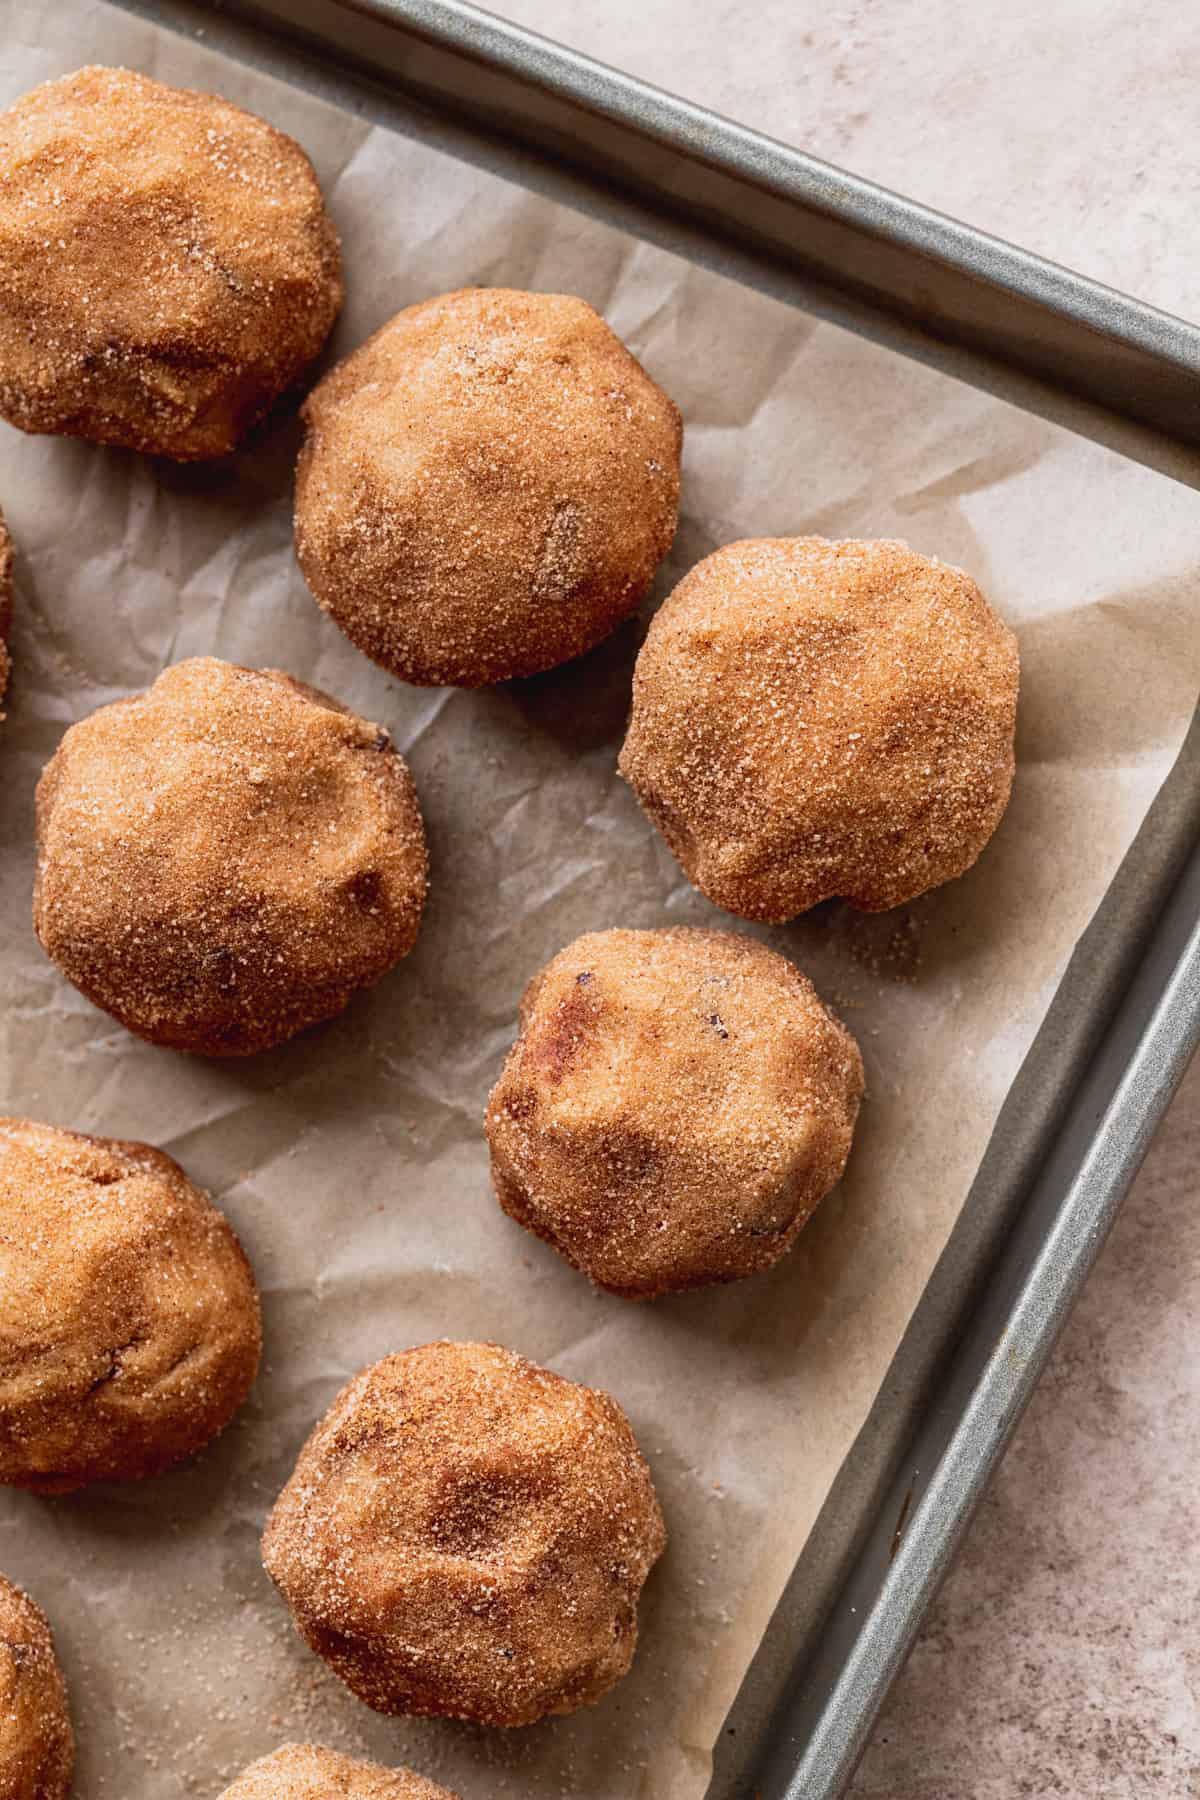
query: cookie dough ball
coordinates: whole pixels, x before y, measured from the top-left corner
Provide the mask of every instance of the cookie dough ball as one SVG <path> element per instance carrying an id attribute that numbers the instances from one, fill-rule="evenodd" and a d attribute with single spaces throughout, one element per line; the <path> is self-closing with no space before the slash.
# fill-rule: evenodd
<path id="1" fill-rule="evenodd" d="M 315 358 L 339 310 L 343 296 L 338 242 L 309 161 L 298 145 L 264 121 L 219 98 L 168 86 L 127 70 L 91 67 L 38 87 L 0 115 L 0 415 L 26 431 L 72 435 L 187 460 L 227 453 Z"/>
<path id="2" fill-rule="evenodd" d="M 39 783 L 35 929 L 47 954 L 85 995 L 138 1035 L 172 1048 L 214 1055 L 245 1055 L 267 1048 L 342 1010 L 356 990 L 374 984 L 412 949 L 427 887 L 427 857 L 421 817 L 411 776 L 386 731 L 277 670 L 256 671 L 201 657 L 170 667 L 147 693 L 103 708 L 69 730 Z"/>
<path id="3" fill-rule="evenodd" d="M 681 420 L 677 409 L 590 306 L 569 296 L 474 288 L 442 296 L 402 311 L 319 383 L 303 408 L 308 434 L 299 462 L 296 501 L 296 555 L 315 597 L 360 650 L 410 683 L 472 687 L 544 671 L 592 648 L 636 608 L 674 537 L 680 481 Z"/>
<path id="4" fill-rule="evenodd" d="M 0 1795 L 5 1800 L 67 1800 L 74 1761 L 74 1741 L 68 1713 L 65 1687 L 47 1618 L 28 1596 L 0 1575 Z"/>
<path id="5" fill-rule="evenodd" d="M 603 1288 L 638 1299 L 749 1275 L 777 1261 L 844 1171 L 863 1089 L 862 1061 L 852 1035 L 823 1006 L 808 981 L 789 961 L 753 940 L 718 931 L 677 928 L 645 931 L 613 930 L 583 936 L 558 954 L 531 983 L 523 1001 L 520 1033 L 490 1099 L 486 1120 L 496 1192 L 504 1210 Z"/>
<path id="6" fill-rule="evenodd" d="M 221 1795 L 218 1800 L 335 1800 L 419 1800 L 457 1800 L 453 1793 L 409 1771 L 387 1768 L 375 1763 L 352 1758 L 316 1745 L 287 1745 L 249 1766 Z"/>
<path id="7" fill-rule="evenodd" d="M 11 670 L 11 663 L 8 646 L 12 623 L 12 571 L 13 555 L 11 539 L 8 533 L 2 512 L 0 514 L 0 706 L 3 702 Z M 0 710 L 0 720 L 5 715 Z"/>
<path id="8" fill-rule="evenodd" d="M 144 1144 L 89 1137 L 22 1119 L 0 1119 L 0 1483 L 45 1493 L 66 1492 L 94 1481 L 134 1479 L 156 1473 L 200 1450 L 231 1421 L 254 1381 L 262 1343 L 256 1281 L 228 1222 L 170 1157 Z"/>
<path id="9" fill-rule="evenodd" d="M 613 1400 L 488 1343 L 436 1343 L 388 1357 L 353 1379 L 315 1429 L 269 1518 L 263 1541 L 264 1565 L 288 1601 L 300 1633 L 359 1697 L 381 1712 L 453 1716 L 501 1726 L 519 1725 L 595 1702 L 629 1669 L 636 1641 L 636 1605 L 645 1578 L 665 1546 L 665 1531 L 651 1479 L 624 1414 Z"/>
<path id="10" fill-rule="evenodd" d="M 833 896 L 871 912 L 897 906 L 969 869 L 1004 815 L 1013 779 L 1018 660 L 1016 641 L 965 573 L 922 556 L 899 542 L 804 538 L 740 541 L 705 558 L 674 591 L 652 623 L 636 667 L 632 716 L 619 767 L 692 882 L 715 904 L 747 918 L 781 922 Z"/>

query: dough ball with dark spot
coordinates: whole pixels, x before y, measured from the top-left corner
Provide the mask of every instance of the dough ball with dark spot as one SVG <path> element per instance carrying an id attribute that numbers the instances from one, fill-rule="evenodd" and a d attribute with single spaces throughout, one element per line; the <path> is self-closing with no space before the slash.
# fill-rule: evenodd
<path id="1" fill-rule="evenodd" d="M 474 687 L 546 670 L 592 648 L 635 610 L 675 535 L 682 431 L 679 412 L 589 304 L 570 296 L 472 288 L 408 307 L 324 378 L 304 405 L 308 433 L 298 466 L 295 548 L 315 598 L 365 654 L 409 682 Z"/>
<path id="2" fill-rule="evenodd" d="M 74 1758 L 74 1744 L 63 1677 L 58 1663 L 50 1627 L 41 1609 L 24 1593 L 0 1575 L 0 1795 L 5 1800 L 65 1800 L 70 1789 Z"/>
<path id="3" fill-rule="evenodd" d="M 363 1761 L 313 1744 L 289 1744 L 251 1764 L 224 1791 L 218 1800 L 457 1800 L 448 1790 L 412 1772 Z"/>
<path id="4" fill-rule="evenodd" d="M 409 770 L 385 731 L 289 676 L 200 657 L 169 668 L 148 692 L 97 711 L 68 731 L 39 783 L 35 929 L 48 955 L 84 994 L 131 1030 L 160 1045 L 213 1055 L 244 1055 L 267 1048 L 342 1010 L 356 990 L 374 984 L 412 949 L 427 888 L 427 858 L 421 815 Z"/>
<path id="5" fill-rule="evenodd" d="M 228 1222 L 169 1156 L 144 1144 L 91 1137 L 22 1119 L 0 1119 L 0 1483 L 46 1493 L 65 1492 L 95 1481 L 146 1477 L 196 1453 L 224 1428 L 241 1405 L 255 1377 L 261 1346 L 260 1305 L 252 1271 Z"/>
<path id="6" fill-rule="evenodd" d="M 637 1638 L 637 1597 L 666 1540 L 652 1480 L 623 1411 L 606 1393 L 583 1387 L 492 1344 L 442 1342 L 388 1357 L 354 1378 L 315 1428 L 268 1520 L 263 1542 L 264 1565 L 281 1590 L 306 1641 L 359 1697 L 381 1712 L 452 1716 L 500 1726 L 518 1726 L 595 1702 L 629 1669 Z"/>
<path id="7" fill-rule="evenodd" d="M 600 1285 L 628 1298 L 643 1298 L 753 1274 L 779 1259 L 844 1171 L 863 1090 L 863 1066 L 854 1040 L 792 963 L 752 939 L 723 932 L 682 927 L 650 931 L 612 930 L 584 936 L 559 953 L 531 983 L 523 1001 L 520 1033 L 491 1096 L 486 1119 L 496 1191 L 504 1210 Z"/>
<path id="8" fill-rule="evenodd" d="M 1016 640 L 967 575 L 896 542 L 800 538 L 742 541 L 715 552 L 692 570 L 659 610 L 637 662 L 631 720 L 619 767 L 691 880 L 713 903 L 748 918 L 782 922 L 828 898 L 840 897 L 869 912 L 897 906 L 965 872 L 978 857 L 1005 813 L 1013 778 L 1018 658 Z"/>
<path id="9" fill-rule="evenodd" d="M 226 454 L 314 360 L 340 308 L 343 294 L 338 243 L 309 160 L 298 145 L 267 122 L 215 96 L 179 89 L 124 69 L 89 67 L 38 87 L 0 114 L 0 415 L 26 431 L 72 435 L 183 460 Z"/>

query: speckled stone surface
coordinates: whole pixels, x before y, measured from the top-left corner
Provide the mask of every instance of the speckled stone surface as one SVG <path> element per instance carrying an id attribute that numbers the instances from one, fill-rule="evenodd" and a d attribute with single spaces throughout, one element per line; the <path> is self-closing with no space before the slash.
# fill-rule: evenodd
<path id="1" fill-rule="evenodd" d="M 1200 316 L 1200 258 L 1195 255 L 1195 91 L 1200 69 L 1200 7 L 1168 0 L 844 0 L 494 0 L 494 10 L 666 88 L 1170 310 Z"/>
<path id="2" fill-rule="evenodd" d="M 1015 1796 L 1110 1800 L 1186 1800 L 1200 1792 L 1200 1066 L 1179 1095 L 874 1738 L 852 1790 L 855 1800 L 1008 1800 Z M 1200 8 L 1159 0 L 821 0 L 605 0 L 498 0 L 507 16 L 1166 308 L 1200 317 L 1200 257 L 1196 256 L 1194 120 L 1200 61 Z"/>
<path id="3" fill-rule="evenodd" d="M 1200 1484 L 1197 1474 L 1200 1396 L 1200 1068 L 1194 1065 L 1164 1123 L 912 1657 L 893 1692 L 852 1790 L 855 1800 L 1008 1800 L 1014 1796 L 1067 1796 L 1077 1800 L 1180 1800 L 1200 1794 Z"/>

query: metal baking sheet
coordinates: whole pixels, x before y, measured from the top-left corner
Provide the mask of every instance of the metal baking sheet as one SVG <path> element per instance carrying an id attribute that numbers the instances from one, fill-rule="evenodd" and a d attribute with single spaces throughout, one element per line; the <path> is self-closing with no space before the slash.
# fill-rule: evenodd
<path id="1" fill-rule="evenodd" d="M 876 1711 L 1194 1045 L 1200 1016 L 1200 855 L 1200 737 L 1195 730 L 1071 966 L 1004 1111 L 962 1217 L 865 1428 L 812 1536 L 718 1745 L 711 1800 L 754 1794 L 822 1800 L 844 1788 Z M 322 46 L 322 63 L 296 59 L 294 76 L 369 112 L 392 91 L 437 107 L 437 123 L 466 153 L 489 132 L 489 154 L 525 159 L 523 172 L 676 247 L 803 298 L 804 303 L 1196 483 L 1196 459 L 1185 447 L 1200 440 L 1200 332 L 1176 321 L 459 4 L 259 0 L 256 20 Z M 228 16 L 166 0 L 133 7 L 280 70 L 289 51 Z"/>

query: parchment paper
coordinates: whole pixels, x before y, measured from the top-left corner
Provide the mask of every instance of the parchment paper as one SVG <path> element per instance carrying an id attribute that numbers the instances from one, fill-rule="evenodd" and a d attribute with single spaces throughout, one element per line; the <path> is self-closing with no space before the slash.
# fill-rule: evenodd
<path id="1" fill-rule="evenodd" d="M 246 103 L 297 135 L 314 158 L 345 240 L 349 301 L 335 344 L 345 350 L 403 304 L 469 282 L 573 290 L 592 300 L 682 406 L 687 423 L 683 525 L 658 593 L 718 543 L 753 534 L 896 535 L 969 569 L 1019 632 L 1024 669 L 1017 790 L 1000 834 L 971 875 L 901 913 L 870 920 L 835 905 L 766 938 L 799 960 L 862 1038 L 870 1091 L 847 1178 L 782 1266 L 751 1282 L 639 1308 L 602 1296 L 501 1215 L 490 1195 L 481 1117 L 526 977 L 576 933 L 610 925 L 728 921 L 691 892 L 614 772 L 639 632 L 631 626 L 580 665 L 478 695 L 408 690 L 358 656 L 308 598 L 289 549 L 294 426 L 283 425 L 228 467 L 190 471 L 0 428 L 0 496 L 19 548 L 15 678 L 0 741 L 0 1064 L 3 1110 L 161 1144 L 218 1197 L 244 1240 L 264 1288 L 267 1356 L 252 1403 L 216 1447 L 168 1478 L 51 1501 L 0 1496 L 0 1568 L 33 1588 L 57 1628 L 78 1727 L 81 1800 L 162 1800 L 215 1795 L 236 1768 L 288 1737 L 306 1737 L 420 1767 L 477 1800 L 493 1794 L 692 1800 L 704 1791 L 713 1736 L 818 1509 L 865 1415 L 968 1188 L 998 1108 L 1068 957 L 1177 750 L 1200 683 L 1197 499 L 1190 490 L 809 316 L 95 3 L 60 8 L 0 0 L 0 100 L 88 60 L 119 62 Z M 138 1044 L 74 993 L 43 960 L 29 926 L 34 781 L 67 724 L 198 652 L 290 669 L 390 727 L 412 762 L 431 836 L 434 893 L 416 954 L 332 1025 L 247 1064 L 204 1063 Z M 303 1650 L 258 1563 L 258 1528 L 310 1425 L 348 1375 L 385 1352 L 438 1336 L 492 1337 L 620 1397 L 652 1462 L 672 1541 L 646 1592 L 635 1672 L 596 1709 L 515 1734 L 376 1718 Z"/>

